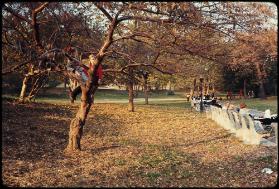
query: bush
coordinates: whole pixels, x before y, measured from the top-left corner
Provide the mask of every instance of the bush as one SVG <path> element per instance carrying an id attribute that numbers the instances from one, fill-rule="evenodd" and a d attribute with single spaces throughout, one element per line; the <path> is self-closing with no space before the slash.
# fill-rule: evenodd
<path id="1" fill-rule="evenodd" d="M 5 93 L 10 93 L 14 94 L 15 92 L 15 94 L 20 92 L 22 84 L 22 79 L 23 79 L 21 75 L 17 73 L 13 73 L 6 75 L 2 76 L 2 92 Z"/>
<path id="2" fill-rule="evenodd" d="M 166 95 L 175 95 L 174 91 L 168 91 L 167 90 Z"/>

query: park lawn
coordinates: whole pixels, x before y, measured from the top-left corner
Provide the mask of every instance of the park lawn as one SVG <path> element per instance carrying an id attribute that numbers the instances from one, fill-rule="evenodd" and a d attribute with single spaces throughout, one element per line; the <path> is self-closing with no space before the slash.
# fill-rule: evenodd
<path id="1" fill-rule="evenodd" d="M 124 90 L 108 89 L 98 89 L 95 94 L 95 98 L 98 99 L 128 99 L 128 91 Z M 62 98 L 68 99 L 68 89 L 60 88 L 49 88 L 39 94 L 38 97 L 49 97 L 61 99 Z M 149 97 L 154 98 L 178 98 L 183 97 L 183 93 L 181 92 L 175 92 L 175 94 L 173 95 L 166 95 L 167 91 L 159 91 L 157 92 L 149 92 Z M 136 98 L 144 98 L 144 93 L 143 91 L 139 91 L 136 96 Z M 134 93 L 135 94 L 136 94 L 135 90 Z"/>
<path id="2" fill-rule="evenodd" d="M 258 98 L 248 99 L 241 99 L 233 100 L 232 103 L 239 106 L 240 103 L 243 102 L 247 105 L 247 108 L 252 109 L 256 109 L 260 111 L 265 111 L 266 109 L 270 109 L 272 114 L 278 114 L 278 103 L 277 96 L 274 96 L 270 97 L 266 97 L 268 98 L 263 100 Z"/>
<path id="3" fill-rule="evenodd" d="M 2 107 L 2 181 L 6 186 L 59 187 L 202 187 L 262 187 L 275 186 L 277 181 L 277 171 L 276 148 L 251 145 L 246 145 L 210 120 L 206 119 L 205 115 L 177 106 L 178 102 L 166 105 L 136 105 L 136 112 L 127 112 L 127 104 L 96 104 L 92 107 L 85 126 L 81 143 L 82 150 L 79 154 L 67 155 L 62 152 L 67 144 L 70 121 L 77 111 L 78 104 L 61 104 L 41 103 L 17 104 L 10 100 L 3 100 Z M 260 172 L 265 167 L 271 168 L 274 172 L 269 175 Z"/>
<path id="4" fill-rule="evenodd" d="M 158 106 L 166 107 L 167 106 L 175 108 L 190 108 L 190 102 L 186 102 L 186 99 L 183 92 L 177 92 L 173 95 L 166 95 L 166 91 L 161 91 L 157 93 L 153 92 L 149 92 L 149 102 L 151 105 Z M 278 108 L 277 104 L 278 104 L 277 96 L 273 96 L 263 100 L 258 98 L 248 99 L 237 99 L 230 101 L 237 106 L 242 102 L 246 103 L 248 108 L 255 109 L 261 111 L 265 111 L 266 109 L 270 109 L 272 114 L 278 114 Z M 52 88 L 42 91 L 36 98 L 36 102 L 49 103 L 65 105 L 69 104 L 68 89 L 60 88 Z M 95 98 L 97 104 L 103 101 L 107 104 L 106 99 L 108 102 L 113 101 L 117 102 L 118 101 L 122 103 L 128 103 L 128 92 L 124 90 L 104 89 L 100 89 L 96 91 Z M 144 105 L 144 95 L 142 91 L 140 91 L 135 99 L 135 105 Z M 2 97 L 16 99 L 18 95 L 2 95 Z M 79 95 L 75 103 L 78 104 L 80 100 Z M 220 102 L 224 103 L 228 102 L 228 100 L 223 100 Z M 157 101 L 157 99 L 161 99 L 161 101 Z"/>
<path id="5" fill-rule="evenodd" d="M 41 91 L 37 96 L 35 100 L 37 102 L 47 103 L 62 104 L 68 104 L 70 101 L 68 94 L 68 89 L 60 88 L 49 88 L 51 89 L 41 90 Z M 124 90 L 104 89 L 98 89 L 95 94 L 95 99 L 98 104 L 98 101 L 107 100 L 116 101 L 122 101 L 128 103 L 128 92 Z M 180 100 L 177 102 L 180 102 L 183 97 L 183 93 L 179 92 L 175 92 L 175 94 L 173 95 L 166 95 L 166 91 L 160 91 L 158 92 L 150 92 L 149 95 L 149 102 L 150 100 L 151 104 L 153 99 L 159 99 L 157 98 L 169 100 L 170 99 L 176 99 Z M 143 104 L 144 98 L 144 94 L 141 90 L 135 98 L 135 104 Z M 18 94 L 5 94 L 1 97 L 13 99 L 17 99 L 18 98 Z M 79 96 L 78 94 L 76 103 L 79 103 L 80 99 L 80 94 Z M 155 100 L 155 103 L 160 104 L 164 104 L 164 102 L 158 102 Z M 136 102 L 139 98 L 142 102 Z"/>

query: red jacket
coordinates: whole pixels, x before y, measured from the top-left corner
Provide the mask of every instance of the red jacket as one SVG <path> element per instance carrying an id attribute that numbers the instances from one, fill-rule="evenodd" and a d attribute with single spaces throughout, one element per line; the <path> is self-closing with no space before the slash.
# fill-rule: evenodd
<path id="1" fill-rule="evenodd" d="M 104 78 L 103 77 L 103 71 L 102 66 L 100 63 L 97 70 L 97 75 L 99 78 L 100 79 Z M 93 66 L 90 62 L 90 66 L 89 69 L 93 69 Z M 88 76 L 88 73 L 87 74 Z"/>
<path id="2" fill-rule="evenodd" d="M 97 74 L 97 76 L 100 78 L 98 79 L 102 79 L 103 75 L 103 71 L 101 63 L 98 67 Z"/>

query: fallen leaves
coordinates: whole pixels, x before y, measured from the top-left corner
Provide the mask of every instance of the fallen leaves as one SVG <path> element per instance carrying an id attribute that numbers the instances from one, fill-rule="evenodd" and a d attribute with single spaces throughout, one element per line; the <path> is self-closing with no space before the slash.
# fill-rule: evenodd
<path id="1" fill-rule="evenodd" d="M 81 186 L 90 187 L 146 187 L 150 186 L 167 187 L 232 187 L 236 186 L 243 187 L 265 187 L 275 185 L 277 180 L 276 157 L 276 149 L 246 145 L 211 121 L 206 119 L 204 115 L 181 108 L 138 105 L 133 113 L 127 111 L 126 104 L 97 104 L 93 105 L 85 126 L 81 143 L 82 150 L 76 155 L 65 155 L 63 151 L 67 144 L 70 120 L 76 113 L 78 106 L 73 106 L 45 104 L 12 104 L 3 101 L 2 140 L 3 147 L 2 156 L 2 167 L 3 183 L 8 186 L 69 187 Z M 266 167 L 271 167 L 274 172 L 268 176 L 262 174 L 261 170 Z"/>

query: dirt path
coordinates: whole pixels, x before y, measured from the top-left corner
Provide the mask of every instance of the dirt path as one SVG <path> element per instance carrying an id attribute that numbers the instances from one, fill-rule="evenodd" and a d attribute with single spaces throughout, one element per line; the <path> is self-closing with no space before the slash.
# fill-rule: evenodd
<path id="1" fill-rule="evenodd" d="M 174 109 L 169 107 L 137 106 L 136 113 L 126 112 L 126 104 L 96 104 L 92 109 L 85 127 L 82 142 L 82 150 L 79 154 L 72 156 L 64 156 L 63 151 L 67 144 L 69 124 L 77 109 L 77 105 L 73 106 L 44 104 L 17 105 L 4 101 L 2 112 L 2 179 L 4 184 L 10 186 L 56 186 L 71 187 L 77 186 L 98 187 L 114 187 L 118 186 L 129 187 L 145 187 L 149 186 L 172 187 L 208 187 L 227 186 L 256 187 L 275 186 L 277 179 L 277 165 L 275 153 L 275 149 L 258 146 L 247 146 L 211 121 L 206 119 L 203 115 L 184 109 Z M 266 167 L 270 167 L 274 172 L 268 176 L 260 171 Z"/>

